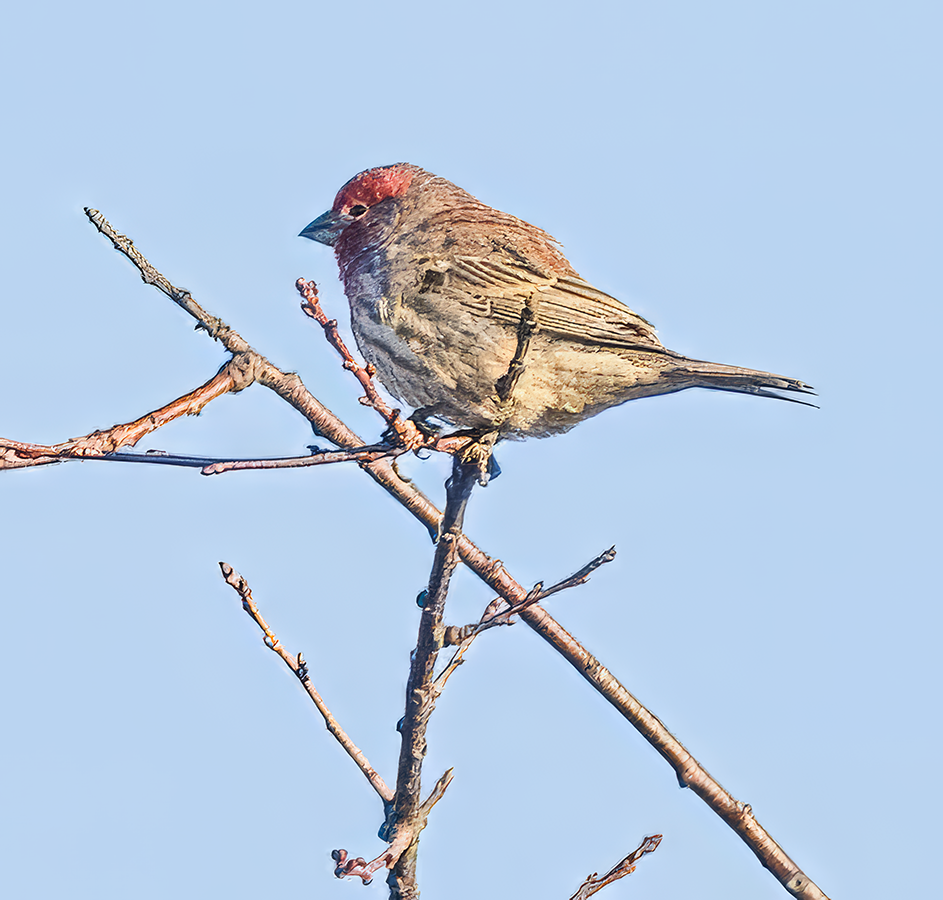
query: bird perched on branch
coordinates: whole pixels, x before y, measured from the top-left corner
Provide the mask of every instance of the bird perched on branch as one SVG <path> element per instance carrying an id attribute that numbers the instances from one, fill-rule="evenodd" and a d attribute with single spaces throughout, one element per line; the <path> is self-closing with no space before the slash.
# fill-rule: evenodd
<path id="1" fill-rule="evenodd" d="M 533 225 L 490 207 L 452 183 L 411 164 L 401 163 L 362 171 L 340 189 L 330 210 L 309 224 L 300 235 L 333 247 L 351 310 L 352 329 L 363 356 L 375 367 L 378 379 L 394 396 L 416 408 L 420 418 L 437 417 L 465 430 L 501 437 L 540 437 L 565 432 L 583 420 L 629 400 L 697 387 L 786 399 L 773 390 L 809 394 L 812 390 L 801 381 L 755 370 L 689 359 L 664 348 L 650 322 L 579 276 L 551 236 Z"/>

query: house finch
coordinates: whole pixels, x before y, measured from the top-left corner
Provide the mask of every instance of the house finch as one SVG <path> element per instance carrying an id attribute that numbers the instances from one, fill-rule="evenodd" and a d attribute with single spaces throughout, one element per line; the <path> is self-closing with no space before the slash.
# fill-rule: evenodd
<path id="1" fill-rule="evenodd" d="M 560 433 L 606 409 L 634 399 L 698 387 L 787 399 L 767 389 L 812 393 L 803 382 L 760 371 L 689 359 L 666 349 L 647 320 L 579 276 L 550 235 L 520 219 L 487 206 L 457 186 L 414 165 L 401 163 L 363 171 L 341 187 L 330 210 L 309 224 L 300 235 L 334 247 L 351 313 L 352 329 L 363 356 L 375 367 L 378 379 L 398 399 L 416 408 L 420 418 L 435 416 L 463 429 L 505 437 L 545 436 Z"/>

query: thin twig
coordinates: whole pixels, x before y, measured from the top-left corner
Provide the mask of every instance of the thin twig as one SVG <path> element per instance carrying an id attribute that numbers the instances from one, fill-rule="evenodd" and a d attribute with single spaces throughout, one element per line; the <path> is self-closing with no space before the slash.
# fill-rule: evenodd
<path id="1" fill-rule="evenodd" d="M 434 684 L 436 695 L 442 691 L 449 678 L 464 661 L 464 656 L 476 638 L 484 632 L 494 627 L 513 624 L 514 618 L 546 597 L 586 582 L 590 574 L 602 565 L 613 560 L 617 554 L 614 546 L 596 557 L 571 576 L 545 590 L 540 582 L 532 588 L 521 602 L 511 605 L 502 597 L 498 597 L 487 606 L 479 621 L 462 627 L 450 626 L 444 629 L 443 646 L 456 646 L 456 651 L 436 678 Z"/>
<path id="2" fill-rule="evenodd" d="M 502 597 L 494 601 L 487 607 L 479 623 L 457 629 L 453 626 L 446 628 L 443 635 L 443 646 L 456 646 L 455 652 L 434 680 L 433 687 L 436 698 L 441 693 L 452 674 L 464 661 L 464 655 L 478 636 L 490 628 L 503 624 L 512 625 L 512 616 L 537 602 L 542 591 L 542 583 L 537 583 L 520 604 L 510 608 Z M 502 607 L 504 612 L 498 612 Z"/>
<path id="3" fill-rule="evenodd" d="M 91 208 L 85 208 L 85 212 L 90 221 L 99 231 L 112 241 L 114 248 L 126 256 L 138 269 L 144 282 L 154 286 L 199 322 L 197 327 L 204 330 L 213 338 L 220 341 L 231 353 L 236 354 L 251 350 L 250 346 L 220 319 L 210 315 L 195 301 L 189 291 L 175 286 L 152 265 L 137 249 L 131 239 L 115 230 L 99 211 Z"/>
<path id="4" fill-rule="evenodd" d="M 212 462 L 201 470 L 201 474 L 213 475 L 231 471 L 265 469 L 297 468 L 345 462 L 370 462 L 382 459 L 392 459 L 409 451 L 407 447 L 395 447 L 380 444 L 347 450 L 329 451 L 318 451 L 304 457 L 272 459 L 237 460 L 221 460 Z"/>
<path id="5" fill-rule="evenodd" d="M 523 601 L 512 605 L 500 595 L 489 603 L 478 622 L 462 626 L 448 626 L 444 631 L 444 646 L 453 646 L 462 645 L 462 654 L 466 651 L 472 640 L 484 631 L 494 627 L 513 624 L 514 618 L 524 610 L 548 597 L 564 590 L 584 584 L 595 570 L 614 559 L 617 554 L 614 545 L 596 557 L 572 575 L 548 588 L 539 583 L 529 591 Z"/>
<path id="6" fill-rule="evenodd" d="M 616 548 L 613 546 L 600 554 L 572 575 L 550 587 L 542 590 L 538 599 L 540 601 L 556 593 L 586 583 L 590 575 L 603 565 L 613 561 L 616 555 Z"/>
<path id="7" fill-rule="evenodd" d="M 233 471 L 267 469 L 299 468 L 346 462 L 367 462 L 382 459 L 393 459 L 409 451 L 405 448 L 380 444 L 347 450 L 316 450 L 304 457 L 258 458 L 207 457 L 171 453 L 156 449 L 140 452 L 110 452 L 103 455 L 63 455 L 60 459 L 44 456 L 36 457 L 39 461 L 31 464 L 49 464 L 73 460 L 158 465 L 200 469 L 202 475 L 213 475 Z M 21 448 L 26 448 L 26 452 L 54 450 L 59 446 L 31 445 L 8 441 L 7 444 Z"/>
<path id="8" fill-rule="evenodd" d="M 363 366 L 353 357 L 339 333 L 336 319 L 329 319 L 321 307 L 316 282 L 299 278 L 294 285 L 303 299 L 301 305 L 302 311 L 321 325 L 328 341 L 342 358 L 345 368 L 354 374 L 364 390 L 365 396 L 361 401 L 375 410 L 384 418 L 390 430 L 407 449 L 415 450 L 435 444 L 435 439 L 431 439 L 420 431 L 414 422 L 401 416 L 400 410 L 391 408 L 380 395 L 373 380 L 375 369 L 371 364 Z"/>
<path id="9" fill-rule="evenodd" d="M 356 746 L 331 713 L 310 679 L 307 665 L 300 652 L 296 658 L 284 648 L 260 613 L 253 599 L 251 590 L 246 580 L 228 563 L 220 561 L 219 565 L 225 581 L 239 594 L 244 609 L 263 632 L 265 645 L 279 655 L 301 683 L 324 719 L 326 727 L 355 763 L 384 802 L 389 803 L 393 798 L 393 792 L 369 763 L 364 753 Z"/>
<path id="10" fill-rule="evenodd" d="M 634 872 L 641 857 L 656 850 L 664 837 L 659 834 L 646 837 L 638 848 L 634 850 L 601 877 L 594 873 L 588 877 L 576 892 L 571 896 L 570 900 L 586 900 L 604 887 Z"/>

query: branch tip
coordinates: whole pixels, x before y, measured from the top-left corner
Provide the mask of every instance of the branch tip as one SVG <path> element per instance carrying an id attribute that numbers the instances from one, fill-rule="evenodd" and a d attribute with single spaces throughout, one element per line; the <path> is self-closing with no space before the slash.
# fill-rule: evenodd
<path id="1" fill-rule="evenodd" d="M 640 845 L 600 878 L 596 872 L 591 874 L 571 897 L 570 900 L 585 900 L 606 886 L 619 880 L 635 871 L 638 861 L 645 855 L 656 850 L 664 837 L 660 834 L 645 837 Z"/>

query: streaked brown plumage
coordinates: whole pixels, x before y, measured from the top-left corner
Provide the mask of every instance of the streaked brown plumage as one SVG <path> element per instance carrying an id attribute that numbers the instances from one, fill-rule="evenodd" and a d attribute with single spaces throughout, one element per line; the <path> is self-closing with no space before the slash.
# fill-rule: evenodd
<path id="1" fill-rule="evenodd" d="M 803 382 L 764 372 L 688 359 L 664 348 L 648 321 L 580 277 L 562 254 L 555 240 L 538 228 L 486 205 L 452 183 L 410 164 L 402 163 L 361 172 L 339 190 L 332 209 L 308 225 L 301 235 L 334 247 L 351 312 L 352 327 L 362 354 L 375 366 L 380 382 L 399 400 L 461 428 L 497 432 L 508 437 L 545 436 L 566 431 L 584 419 L 632 399 L 700 387 L 788 399 L 768 389 L 811 393 Z M 496 385 L 507 373 L 518 346 L 518 330 L 525 304 L 533 313 L 537 325 L 527 347 L 523 370 L 508 400 L 501 399 Z"/>

